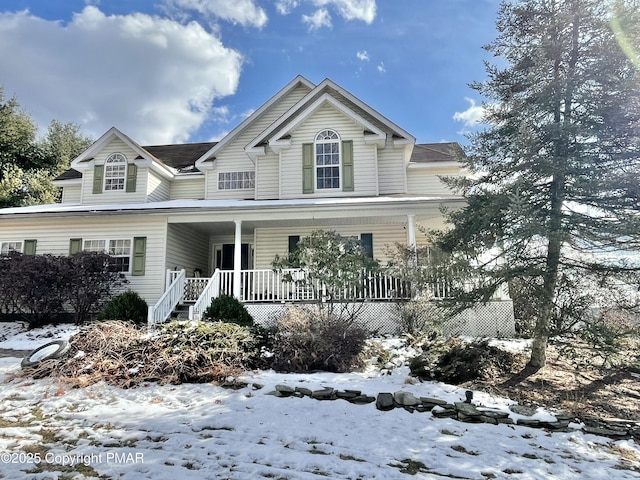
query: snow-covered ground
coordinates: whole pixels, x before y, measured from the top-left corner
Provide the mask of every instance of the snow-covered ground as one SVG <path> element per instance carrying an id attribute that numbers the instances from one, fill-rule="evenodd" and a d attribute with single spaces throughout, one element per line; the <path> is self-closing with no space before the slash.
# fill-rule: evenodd
<path id="1" fill-rule="evenodd" d="M 63 479 L 106 478 L 169 480 L 184 479 L 396 479 L 413 478 L 504 479 L 640 479 L 640 447 L 632 441 L 615 441 L 581 432 L 559 433 L 510 425 L 467 424 L 448 419 L 436 419 L 429 413 L 412 413 L 399 409 L 387 412 L 378 411 L 374 404 L 354 405 L 342 400 L 320 401 L 307 398 L 278 398 L 270 394 L 278 383 L 315 389 L 327 386 L 361 391 L 374 396 L 381 392 L 407 391 L 421 397 L 434 397 L 453 402 L 465 399 L 464 390 L 437 382 L 417 383 L 410 379 L 406 367 L 394 368 L 389 375 L 373 370 L 366 373 L 291 375 L 265 371 L 249 372 L 241 379 L 249 385 L 237 391 L 206 384 L 170 386 L 149 385 L 125 390 L 101 384 L 73 390 L 53 379 L 15 378 L 20 358 L 0 358 L 0 479 Z M 58 337 L 68 337 L 74 329 L 45 329 L 36 333 L 19 333 L 20 328 L 0 324 L 0 348 L 31 349 Z M 510 401 L 475 392 L 474 403 L 507 411 Z M 548 417 L 549 413 L 540 410 L 536 417 Z"/>

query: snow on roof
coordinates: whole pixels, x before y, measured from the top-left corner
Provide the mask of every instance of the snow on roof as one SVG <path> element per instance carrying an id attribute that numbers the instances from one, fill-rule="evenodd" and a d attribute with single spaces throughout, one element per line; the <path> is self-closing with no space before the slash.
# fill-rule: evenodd
<path id="1" fill-rule="evenodd" d="M 178 210 L 201 209 L 251 209 L 289 207 L 309 207 L 340 206 L 391 205 L 440 202 L 446 200 L 458 200 L 462 197 L 452 195 L 450 196 L 410 196 L 394 197 L 390 196 L 378 197 L 321 198 L 278 200 L 176 200 L 146 203 L 95 205 L 65 204 L 52 204 L 5 208 L 0 210 L 0 216 L 21 215 L 74 213 L 91 212 L 114 212 L 144 210 Z"/>

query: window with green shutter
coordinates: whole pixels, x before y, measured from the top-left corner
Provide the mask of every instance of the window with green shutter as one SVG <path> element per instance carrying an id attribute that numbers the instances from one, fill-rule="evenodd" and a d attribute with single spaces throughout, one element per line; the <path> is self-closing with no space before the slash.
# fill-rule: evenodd
<path id="1" fill-rule="evenodd" d="M 93 194 L 98 194 L 102 193 L 103 182 L 104 178 L 104 165 L 96 165 L 94 166 L 93 189 Z"/>
<path id="2" fill-rule="evenodd" d="M 37 240 L 33 239 L 29 239 L 31 240 L 26 240 L 24 241 L 23 252 L 24 255 L 35 255 L 36 253 Z"/>
<path id="3" fill-rule="evenodd" d="M 133 242 L 133 257 L 132 276 L 141 276 L 145 274 L 146 260 L 146 237 L 134 237 Z"/>
<path id="4" fill-rule="evenodd" d="M 73 255 L 82 251 L 82 238 L 72 238 L 71 240 L 70 238 L 69 251 L 69 255 Z"/>
<path id="5" fill-rule="evenodd" d="M 303 194 L 309 194 L 314 192 L 314 160 L 313 156 L 314 144 L 310 143 L 307 143 L 302 145 L 303 153 Z"/>
<path id="6" fill-rule="evenodd" d="M 342 190 L 346 192 L 350 192 L 354 191 L 354 180 L 353 157 L 353 141 L 350 140 L 342 142 L 342 164 L 343 178 L 342 183 L 343 187 Z"/>
<path id="7" fill-rule="evenodd" d="M 137 170 L 137 166 L 134 164 L 128 164 L 127 167 L 126 190 L 126 192 L 136 192 Z"/>

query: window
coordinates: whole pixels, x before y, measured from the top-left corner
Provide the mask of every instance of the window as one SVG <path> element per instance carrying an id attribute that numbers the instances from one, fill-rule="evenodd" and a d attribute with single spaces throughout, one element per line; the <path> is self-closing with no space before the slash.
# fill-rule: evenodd
<path id="1" fill-rule="evenodd" d="M 125 190 L 127 171 L 127 159 L 122 153 L 113 153 L 105 160 L 104 177 L 104 191 L 120 191 Z"/>
<path id="2" fill-rule="evenodd" d="M 224 190 L 251 189 L 255 187 L 255 171 L 245 171 L 243 172 L 219 172 L 218 177 L 218 190 Z"/>
<path id="3" fill-rule="evenodd" d="M 338 134 L 332 130 L 323 130 L 315 137 L 315 163 L 316 185 L 316 189 L 336 189 L 340 188 L 340 140 Z"/>
<path id="4" fill-rule="evenodd" d="M 365 253 L 369 258 L 373 258 L 373 233 L 362 233 L 360 236 L 360 242 Z"/>
<path id="5" fill-rule="evenodd" d="M 112 257 L 110 261 L 112 270 L 119 272 L 128 272 L 130 268 L 131 256 L 131 239 L 112 239 L 114 240 L 99 239 L 83 240 L 83 251 L 106 253 Z"/>
<path id="6" fill-rule="evenodd" d="M 22 247 L 23 243 L 20 241 L 8 241 L 4 242 L 0 242 L 0 255 L 8 255 L 15 252 L 20 253 L 22 252 Z"/>

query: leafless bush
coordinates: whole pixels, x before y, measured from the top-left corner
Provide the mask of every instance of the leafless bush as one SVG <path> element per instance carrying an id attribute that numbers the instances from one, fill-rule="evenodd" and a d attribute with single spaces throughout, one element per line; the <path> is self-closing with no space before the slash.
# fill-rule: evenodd
<path id="1" fill-rule="evenodd" d="M 290 307 L 277 319 L 274 330 L 272 368 L 279 371 L 294 372 L 306 372 L 320 370 L 335 372 L 345 372 L 361 366 L 359 355 L 364 348 L 367 335 L 367 331 L 356 322 L 339 316 L 333 315 L 317 308 Z"/>

